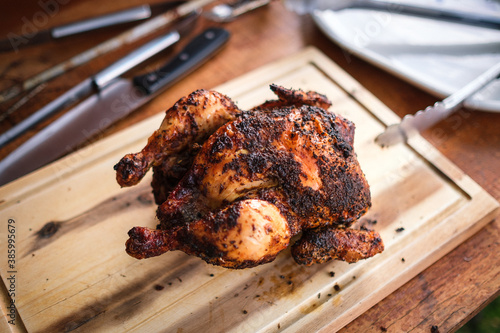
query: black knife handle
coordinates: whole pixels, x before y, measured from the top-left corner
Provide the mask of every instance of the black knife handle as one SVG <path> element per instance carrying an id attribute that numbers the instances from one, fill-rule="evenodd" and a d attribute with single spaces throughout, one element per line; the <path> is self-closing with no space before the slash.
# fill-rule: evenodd
<path id="1" fill-rule="evenodd" d="M 231 34 L 226 30 L 221 28 L 212 27 L 207 29 L 202 33 L 194 38 L 185 48 L 164 66 L 157 70 L 146 74 L 134 77 L 134 84 L 144 89 L 147 94 L 152 94 L 167 86 L 183 76 L 186 75 L 215 53 L 220 47 L 226 43 Z"/>

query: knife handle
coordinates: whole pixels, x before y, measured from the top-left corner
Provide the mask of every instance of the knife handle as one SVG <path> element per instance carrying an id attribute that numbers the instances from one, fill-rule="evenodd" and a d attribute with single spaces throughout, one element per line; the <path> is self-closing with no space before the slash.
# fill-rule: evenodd
<path id="1" fill-rule="evenodd" d="M 134 84 L 138 87 L 142 88 L 148 94 L 152 94 L 156 92 L 180 78 L 188 74 L 215 53 L 220 47 L 226 43 L 230 36 L 229 32 L 222 28 L 211 27 L 205 30 L 204 32 L 197 36 L 185 46 L 183 50 L 165 65 L 159 69 L 149 73 L 134 77 Z"/>

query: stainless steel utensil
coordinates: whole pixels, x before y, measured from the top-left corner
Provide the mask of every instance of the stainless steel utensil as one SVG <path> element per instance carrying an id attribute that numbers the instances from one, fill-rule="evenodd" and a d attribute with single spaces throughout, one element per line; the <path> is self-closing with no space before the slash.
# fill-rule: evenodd
<path id="1" fill-rule="evenodd" d="M 77 55 L 30 78 L 5 90 L 0 92 L 0 103 L 6 102 L 24 92 L 29 91 L 39 85 L 67 72 L 69 70 L 86 63 L 99 56 L 117 49 L 125 45 L 133 43 L 155 32 L 171 23 L 175 20 L 188 14 L 214 1 L 215 0 L 194 0 L 187 1 L 175 8 L 139 24 L 121 33 L 117 36 L 101 43 Z"/>
<path id="2" fill-rule="evenodd" d="M 199 15 L 199 12 L 195 12 L 179 22 L 175 28 L 165 35 L 159 37 L 145 44 L 93 76 L 86 79 L 75 86 L 21 122 L 4 133 L 0 135 L 0 148 L 29 129 L 55 113 L 74 104 L 84 97 L 88 95 L 93 91 L 100 91 L 108 85 L 113 80 L 129 70 L 175 43 L 192 28 L 194 22 Z"/>
<path id="3" fill-rule="evenodd" d="M 245 13 L 268 4 L 271 0 L 237 0 L 237 1 L 230 3 L 221 4 L 214 7 L 209 11 L 203 14 L 204 16 L 213 21 L 218 22 L 228 22 L 233 20 L 237 17 Z"/>
<path id="4" fill-rule="evenodd" d="M 92 95 L 70 110 L 35 135 L 0 162 L 0 185 L 7 183 L 50 162 L 59 157 L 74 150 L 77 146 L 93 137 L 115 122 L 153 98 L 168 86 L 189 73 L 210 57 L 226 43 L 230 35 L 228 31 L 220 28 L 209 28 L 195 38 L 178 54 L 164 66 L 156 71 L 139 76 L 131 80 L 122 78 L 115 79 L 101 91 Z"/>
<path id="5" fill-rule="evenodd" d="M 498 63 L 465 86 L 442 101 L 436 103 L 432 106 L 427 107 L 425 110 L 421 110 L 412 115 L 406 115 L 399 124 L 394 124 L 390 126 L 381 134 L 374 141 L 381 146 L 390 146 L 402 142 L 406 142 L 412 135 L 428 128 L 445 118 L 457 110 L 462 106 L 464 101 L 500 75 L 500 63 Z"/>
<path id="6" fill-rule="evenodd" d="M 0 52 L 16 51 L 21 48 L 82 33 L 107 27 L 148 19 L 160 13 L 173 8 L 181 3 L 181 1 L 170 2 L 161 3 L 153 5 L 143 5 L 99 16 L 59 26 L 46 30 L 41 30 L 29 35 L 19 35 L 12 33 L 8 34 L 6 39 L 0 40 Z"/>

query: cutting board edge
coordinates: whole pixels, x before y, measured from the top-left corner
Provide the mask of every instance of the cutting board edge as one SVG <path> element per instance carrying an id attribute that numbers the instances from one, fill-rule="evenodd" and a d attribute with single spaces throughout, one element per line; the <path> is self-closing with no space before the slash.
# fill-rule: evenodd
<path id="1" fill-rule="evenodd" d="M 15 318 L 11 319 L 9 306 L 11 301 L 10 297 L 3 279 L 0 279 L 0 312 L 2 315 L 0 326 L 0 331 L 7 333 L 7 332 L 14 333 L 23 333 L 27 331 L 21 318 L 17 311 L 13 314 Z M 9 323 L 10 320 L 14 320 L 15 326 Z"/>
<path id="2" fill-rule="evenodd" d="M 119 132 L 92 145 L 101 148 L 106 148 L 110 149 L 109 151 L 105 150 L 100 152 L 100 154 L 95 159 L 88 161 L 84 161 L 87 162 L 79 167 L 87 165 L 93 161 L 93 160 L 101 158 L 104 155 L 114 151 L 117 148 L 111 148 L 117 144 L 112 144 L 120 137 L 124 137 L 129 138 L 129 134 L 135 131 L 146 123 L 152 122 L 152 118 L 154 118 L 155 125 L 157 121 L 162 115 L 157 115 L 151 117 L 147 119 L 142 122 L 135 125 L 126 130 Z M 470 186 L 474 197 L 477 189 L 481 195 L 485 194 L 494 200 L 489 194 L 481 188 L 471 179 L 462 172 L 459 172 L 460 177 L 465 176 L 464 180 L 460 179 L 460 181 L 467 186 Z M 302 58 L 305 54 L 308 58 L 305 62 L 312 63 L 314 64 L 315 59 L 322 59 L 324 55 L 320 53 L 314 48 L 309 48 L 299 54 Z M 26 176 L 22 181 L 21 179 L 18 183 L 21 189 L 23 184 L 29 184 L 31 179 L 36 179 L 36 177 L 41 175 L 43 176 L 51 174 L 50 169 L 50 165 L 45 168 L 34 174 Z M 47 185 L 50 180 L 44 179 L 38 184 L 34 184 L 26 191 L 19 194 L 16 198 L 23 195 L 29 195 L 29 193 L 36 190 L 37 186 L 43 186 Z M 378 101 L 374 96 L 369 93 L 352 91 L 349 93 L 353 94 L 354 98 L 358 98 L 359 95 L 361 99 L 368 98 L 374 98 Z M 488 221 L 482 221 L 488 217 L 485 217 L 472 226 L 478 228 L 477 231 Z M 136 136 L 133 140 L 131 139 L 130 145 L 138 140 L 144 140 L 142 139 L 148 136 L 143 134 Z M 436 152 L 444 159 L 441 163 L 448 164 L 454 166 L 451 162 L 437 152 L 437 149 L 431 145 Z M 329 58 L 325 58 L 328 60 L 327 66 L 333 65 L 337 66 Z M 495 201 L 496 209 L 495 207 L 494 212 L 498 212 L 498 202 Z M 379 107 L 382 110 L 389 110 L 383 105 Z M 295 62 L 300 57 L 297 55 L 293 58 Z M 4 188 L 0 189 L 0 194 L 2 196 Z M 456 176 L 455 171 L 454 170 L 452 178 Z M 123 145 L 118 148 L 123 150 Z M 54 163 L 62 163 L 64 160 Z M 230 80 L 228 84 L 234 82 Z M 304 59 L 302 60 L 302 64 L 304 64 Z M 355 80 L 350 77 L 349 78 L 351 80 Z M 107 147 L 108 143 L 111 147 Z M 439 169 L 439 165 L 435 167 Z M 470 185 L 471 181 L 474 185 Z M 420 148 L 419 144 L 416 145 Z M 299 65 L 295 65 L 296 68 Z M 257 75 L 254 72 L 253 75 Z M 392 116 L 387 118 L 393 118 Z M 389 122 L 392 119 L 388 119 Z M 0 210 L 3 208 L 0 206 Z M 441 256 L 438 256 L 437 260 Z M 481 224 L 480 227 L 477 225 Z M 70 158 L 69 156 L 65 158 Z M 352 317 L 349 321 L 353 319 Z M 11 187 L 5 188 L 7 189 Z"/>
<path id="3" fill-rule="evenodd" d="M 485 192 L 473 198 L 475 204 L 483 207 L 485 214 L 474 223 L 463 223 L 469 226 L 454 237 L 450 238 L 418 261 L 408 266 L 402 274 L 395 276 L 391 279 L 386 279 L 382 288 L 378 289 L 376 293 L 369 296 L 369 298 L 361 299 L 355 306 L 350 308 L 350 311 L 345 311 L 333 321 L 327 322 L 320 319 L 330 317 L 328 314 L 320 311 L 314 312 L 314 317 L 310 317 L 311 313 L 306 316 L 305 315 L 289 327 L 281 327 L 283 332 L 292 332 L 296 331 L 295 324 L 302 329 L 306 329 L 313 330 L 317 332 L 330 332 L 339 330 L 344 327 L 356 318 L 365 312 L 375 304 L 379 302 L 416 276 L 415 271 L 421 272 L 433 264 L 442 257 L 450 252 L 466 240 L 471 237 L 494 219 L 500 215 L 500 205 L 495 199 Z M 422 240 L 427 238 L 426 234 L 422 233 L 418 238 L 413 240 L 410 244 L 417 244 L 416 246 L 409 246 L 397 249 L 390 257 L 384 259 L 382 263 L 393 261 L 396 262 L 403 258 L 409 258 L 408 253 L 412 251 Z M 429 232 L 439 232 L 444 228 L 448 228 L 450 223 L 449 219 L 445 219 L 433 227 Z M 364 281 L 358 277 L 356 283 L 361 283 Z M 314 295 L 310 297 L 310 301 L 314 300 Z M 455 215 L 449 218 L 459 218 Z M 470 219 L 475 219 L 471 214 Z M 266 330 L 267 333 L 273 330 Z M 320 308 L 324 311 L 325 307 Z M 377 265 L 381 265 L 380 261 Z"/>
<path id="4" fill-rule="evenodd" d="M 69 177 L 74 174 L 79 170 L 112 153 L 117 150 L 124 150 L 143 141 L 145 145 L 147 139 L 151 133 L 150 129 L 158 127 L 165 114 L 159 113 L 148 118 L 122 131 L 115 133 L 92 144 L 76 151 L 64 157 L 33 172 L 0 187 L 0 212 L 4 209 L 20 200 L 21 197 L 29 196 L 44 187 Z M 129 135 L 133 133 L 146 133 L 144 134 Z M 123 143 L 117 147 L 117 142 Z M 84 158 L 77 157 L 82 155 Z"/>

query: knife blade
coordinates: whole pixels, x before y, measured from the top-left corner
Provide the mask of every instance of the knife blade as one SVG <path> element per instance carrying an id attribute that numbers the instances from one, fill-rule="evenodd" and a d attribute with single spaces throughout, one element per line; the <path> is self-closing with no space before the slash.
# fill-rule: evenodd
<path id="1" fill-rule="evenodd" d="M 93 91 L 100 91 L 114 79 L 151 57 L 179 41 L 182 36 L 188 33 L 191 29 L 192 25 L 199 15 L 199 11 L 196 11 L 180 21 L 175 28 L 165 35 L 159 37 L 145 44 L 114 63 L 93 76 L 86 79 L 75 86 L 33 114 L 4 133 L 0 135 L 0 148 L 9 142 L 21 135 L 26 131 L 50 116 L 72 105 L 91 93 Z"/>
<path id="2" fill-rule="evenodd" d="M 163 90 L 198 67 L 212 56 L 226 43 L 230 36 L 229 32 L 225 29 L 212 27 L 207 29 L 187 44 L 183 50 L 169 61 L 166 65 L 155 71 L 138 76 L 130 80 L 118 77 L 99 93 L 92 95 L 86 99 L 35 135 L 0 162 L 0 185 L 3 185 L 42 166 L 67 153 L 71 152 L 80 144 L 86 141 L 156 96 Z"/>
<path id="3" fill-rule="evenodd" d="M 171 23 L 175 20 L 203 7 L 216 0 L 192 0 L 184 2 L 180 5 L 157 16 L 139 24 L 115 36 L 62 62 L 4 90 L 0 92 L 0 103 L 5 102 L 46 82 L 65 73 L 69 70 L 91 61 L 97 57 L 110 52 L 118 48 L 135 42 L 161 29 Z"/>
<path id="4" fill-rule="evenodd" d="M 21 48 L 46 42 L 90 31 L 121 24 L 134 22 L 142 20 L 148 19 L 160 13 L 173 8 L 183 2 L 181 1 L 167 2 L 154 5 L 143 5 L 91 18 L 39 31 L 34 27 L 35 32 L 22 35 L 18 35 L 14 33 L 9 33 L 6 39 L 0 40 L 0 52 L 17 51 Z"/>
<path id="5" fill-rule="evenodd" d="M 460 108 L 465 100 L 480 90 L 493 80 L 497 79 L 500 74 L 500 62 L 489 69 L 465 86 L 442 101 L 436 103 L 432 106 L 427 107 L 425 110 L 421 110 L 412 115 L 411 114 L 404 116 L 400 123 L 391 125 L 382 133 L 375 138 L 375 142 L 382 147 L 387 147 L 398 143 L 405 142 L 413 135 L 432 126 L 448 116 Z"/>

